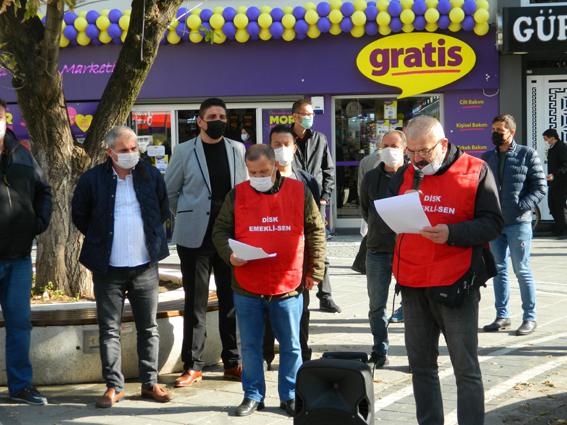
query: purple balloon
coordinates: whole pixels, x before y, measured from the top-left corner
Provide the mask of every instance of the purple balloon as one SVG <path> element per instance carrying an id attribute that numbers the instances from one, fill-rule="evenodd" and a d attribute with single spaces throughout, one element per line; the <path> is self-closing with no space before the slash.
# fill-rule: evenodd
<path id="1" fill-rule="evenodd" d="M 112 24 L 113 23 L 118 24 L 119 21 L 122 16 L 122 12 L 121 11 L 117 9 L 114 9 L 110 11 L 108 15 L 108 18 Z"/>
<path id="2" fill-rule="evenodd" d="M 273 8 L 270 14 L 274 22 L 280 22 L 284 15 L 284 13 L 282 9 L 280 8 Z"/>
<path id="3" fill-rule="evenodd" d="M 448 15 L 441 15 L 438 20 L 437 23 L 438 27 L 442 29 L 446 29 L 451 25 L 451 21 Z"/>
<path id="4" fill-rule="evenodd" d="M 297 35 L 298 34 L 305 34 L 307 33 L 309 29 L 309 25 L 305 20 L 301 19 L 302 20 L 297 20 L 294 28 Z"/>
<path id="5" fill-rule="evenodd" d="M 102 41 L 101 42 L 99 38 L 94 38 L 90 40 L 93 45 L 99 45 L 103 44 Z"/>
<path id="6" fill-rule="evenodd" d="M 426 3 L 422 0 L 415 0 L 413 5 L 412 6 L 412 10 L 415 14 L 416 15 L 424 15 L 428 8 Z"/>
<path id="7" fill-rule="evenodd" d="M 250 40 L 258 40 L 260 38 L 259 35 L 260 34 L 255 34 L 257 35 L 250 35 Z"/>
<path id="8" fill-rule="evenodd" d="M 117 38 L 113 38 L 112 41 L 115 44 L 123 44 L 123 43 L 120 37 L 115 37 Z"/>
<path id="9" fill-rule="evenodd" d="M 203 22 L 201 26 L 202 26 L 203 29 L 200 29 L 199 32 L 201 36 L 205 37 L 206 35 L 205 29 L 206 30 L 210 31 L 212 28 L 208 22 Z"/>
<path id="10" fill-rule="evenodd" d="M 177 18 L 180 23 L 184 23 L 185 22 L 187 17 L 189 14 L 186 8 L 180 8 L 177 12 L 176 16 Z"/>
<path id="11" fill-rule="evenodd" d="M 418 30 L 422 30 L 426 28 L 427 22 L 424 17 L 425 16 L 416 16 L 413 23 L 412 23 L 415 29 Z"/>
<path id="12" fill-rule="evenodd" d="M 307 34 L 306 33 L 304 34 L 298 34 L 296 33 L 295 39 L 298 40 L 303 40 L 307 38 Z"/>
<path id="13" fill-rule="evenodd" d="M 376 6 L 376 2 L 372 1 L 368 2 L 367 1 L 367 6 L 371 6 L 374 7 Z"/>
<path id="14" fill-rule="evenodd" d="M 377 23 L 378 22 L 372 21 L 368 22 L 367 22 L 365 26 L 365 30 L 366 34 L 372 36 L 378 33 L 379 27 Z"/>
<path id="15" fill-rule="evenodd" d="M 316 10 L 318 14 L 320 17 L 324 17 L 328 16 L 331 11 L 331 6 L 328 4 L 330 3 L 322 2 L 316 6 Z"/>
<path id="16" fill-rule="evenodd" d="M 167 44 L 168 42 L 167 37 L 168 31 L 166 31 L 160 42 L 160 44 Z"/>
<path id="17" fill-rule="evenodd" d="M 70 44 L 73 45 L 77 46 L 78 45 L 79 45 L 77 40 L 75 39 L 71 40 L 70 39 Z"/>
<path id="18" fill-rule="evenodd" d="M 226 22 L 232 22 L 237 13 L 235 9 L 231 7 L 228 7 L 223 10 L 222 15 L 224 18 Z"/>
<path id="19" fill-rule="evenodd" d="M 303 7 L 299 6 L 298 6 L 294 8 L 292 13 L 296 20 L 300 20 L 304 18 L 306 11 Z"/>
<path id="20" fill-rule="evenodd" d="M 237 29 L 233 23 L 231 22 L 227 22 L 223 25 L 222 29 L 223 33 L 228 37 L 232 37 L 233 40 L 237 30 Z"/>
<path id="21" fill-rule="evenodd" d="M 351 18 L 347 17 L 344 17 L 342 21 L 341 21 L 339 25 L 341 30 L 344 32 L 350 32 L 354 27 Z"/>
<path id="22" fill-rule="evenodd" d="M 368 6 L 365 10 L 364 12 L 367 18 L 367 21 L 374 21 L 376 18 L 379 12 L 377 8 L 374 6 Z"/>
<path id="23" fill-rule="evenodd" d="M 439 14 L 444 15 L 449 14 L 450 10 L 451 12 L 452 7 L 451 3 L 447 0 L 439 0 L 437 7 Z"/>
<path id="24" fill-rule="evenodd" d="M 464 3 L 462 8 L 466 15 L 472 15 L 476 12 L 477 8 L 476 2 L 471 0 L 466 0 Z"/>
<path id="25" fill-rule="evenodd" d="M 248 26 L 247 26 L 246 30 L 251 37 L 259 36 L 261 29 L 258 23 L 256 22 L 249 22 Z"/>
<path id="26" fill-rule="evenodd" d="M 285 29 L 283 25 L 279 22 L 273 22 L 269 29 L 269 30 L 271 34 L 274 39 L 279 39 L 281 38 L 283 34 Z"/>
<path id="27" fill-rule="evenodd" d="M 464 20 L 461 23 L 461 28 L 466 31 L 470 31 L 473 30 L 476 24 L 476 23 L 473 17 L 471 16 L 465 16 Z"/>
<path id="28" fill-rule="evenodd" d="M 317 24 L 316 24 L 318 29 L 323 33 L 328 33 L 331 28 L 332 24 L 328 18 L 324 17 L 323 17 L 318 20 Z"/>
<path id="29" fill-rule="evenodd" d="M 403 26 L 403 24 L 401 20 L 397 17 L 393 17 L 395 18 L 392 18 L 389 25 L 390 29 L 394 32 L 398 32 L 402 30 Z"/>
<path id="30" fill-rule="evenodd" d="M 210 9 L 203 9 L 199 15 L 203 23 L 204 22 L 208 22 L 213 13 Z"/>
<path id="31" fill-rule="evenodd" d="M 98 39 L 100 32 L 100 31 L 96 25 L 94 24 L 89 24 L 85 30 L 85 33 L 91 40 Z"/>
<path id="32" fill-rule="evenodd" d="M 66 38 L 71 41 L 76 39 L 78 32 L 74 26 L 70 25 L 69 25 L 63 30 L 63 34 L 65 37 Z"/>
<path id="33" fill-rule="evenodd" d="M 401 4 L 398 0 L 392 0 L 388 6 L 387 11 L 393 19 L 394 18 L 399 17 L 403 9 L 402 5 Z M 390 27 L 391 29 L 391 24 Z"/>
<path id="34" fill-rule="evenodd" d="M 187 23 L 179 23 L 176 29 L 176 34 L 183 39 L 187 41 L 189 40 L 189 36 L 191 32 L 191 29 L 185 24 Z"/>
<path id="35" fill-rule="evenodd" d="M 349 2 L 345 2 L 342 4 L 341 9 L 340 9 L 344 17 L 349 17 L 355 12 L 355 8 L 353 4 Z"/>
<path id="36" fill-rule="evenodd" d="M 114 38 L 118 38 L 121 36 L 122 32 L 122 30 L 119 24 L 114 23 L 110 25 L 107 30 L 109 36 L 114 39 Z"/>
<path id="37" fill-rule="evenodd" d="M 73 25 L 74 21 L 76 20 L 77 16 L 74 12 L 66 12 L 64 16 L 64 20 L 67 25 Z"/>
<path id="38" fill-rule="evenodd" d="M 45 24 L 46 17 L 44 15 L 41 20 L 42 24 L 46 25 Z"/>
<path id="39" fill-rule="evenodd" d="M 98 12 L 94 11 L 89 11 L 86 16 L 86 19 L 89 24 L 96 24 L 96 21 L 100 15 L 99 14 Z"/>
<path id="40" fill-rule="evenodd" d="M 253 6 L 253 7 L 248 8 L 246 12 L 246 15 L 249 19 L 249 21 L 257 21 L 258 17 L 260 16 L 261 12 L 259 8 Z"/>

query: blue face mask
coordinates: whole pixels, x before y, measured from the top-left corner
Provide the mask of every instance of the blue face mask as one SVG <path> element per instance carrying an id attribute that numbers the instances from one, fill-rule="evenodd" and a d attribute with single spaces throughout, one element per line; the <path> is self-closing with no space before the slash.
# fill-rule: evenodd
<path id="1" fill-rule="evenodd" d="M 307 117 L 309 116 L 301 116 L 302 120 L 300 123 L 301 126 L 306 129 L 310 129 L 311 128 L 313 124 L 314 118 L 313 116 Z"/>
<path id="2" fill-rule="evenodd" d="M 241 138 L 243 142 L 246 142 L 248 139 L 248 135 L 246 134 L 241 134 Z"/>

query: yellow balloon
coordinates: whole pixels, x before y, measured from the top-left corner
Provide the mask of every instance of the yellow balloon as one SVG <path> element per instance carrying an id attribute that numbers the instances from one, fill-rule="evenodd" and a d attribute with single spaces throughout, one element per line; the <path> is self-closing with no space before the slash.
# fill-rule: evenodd
<path id="1" fill-rule="evenodd" d="M 309 2 L 304 4 L 304 9 L 307 11 L 312 10 L 316 10 L 316 6 L 313 2 Z"/>
<path id="2" fill-rule="evenodd" d="M 209 22 L 212 28 L 217 29 L 221 29 L 225 23 L 225 21 L 224 17 L 220 14 L 213 14 L 209 20 Z"/>
<path id="3" fill-rule="evenodd" d="M 449 16 L 450 19 L 452 23 L 460 23 L 464 20 L 465 16 L 465 15 L 464 11 L 460 8 L 455 8 L 450 11 Z"/>
<path id="4" fill-rule="evenodd" d="M 380 12 L 377 16 L 376 20 L 380 27 L 381 26 L 388 26 L 391 20 L 391 16 L 386 12 Z"/>
<path id="5" fill-rule="evenodd" d="M 405 24 L 411 24 L 415 19 L 415 13 L 410 9 L 405 9 L 407 10 L 403 10 L 400 16 L 400 20 Z"/>
<path id="6" fill-rule="evenodd" d="M 90 42 L 90 38 L 83 32 L 79 32 L 76 39 L 79 45 L 80 44 L 81 46 L 85 46 L 89 44 Z"/>
<path id="7" fill-rule="evenodd" d="M 239 29 L 244 29 L 248 25 L 249 21 L 248 17 L 244 14 L 238 14 L 234 17 L 233 21 L 234 25 Z"/>
<path id="8" fill-rule="evenodd" d="M 103 31 L 107 30 L 110 25 L 110 21 L 107 17 L 103 16 L 99 16 L 96 21 L 96 25 L 99 30 Z"/>
<path id="9" fill-rule="evenodd" d="M 123 43 L 124 43 L 125 40 L 127 35 L 127 31 L 123 31 L 121 36 L 120 37 Z"/>
<path id="10" fill-rule="evenodd" d="M 436 8 L 438 3 L 438 0 L 425 0 L 425 2 L 428 8 Z"/>
<path id="11" fill-rule="evenodd" d="M 288 41 L 292 41 L 295 37 L 295 30 L 291 28 L 287 28 L 289 29 L 285 29 L 283 34 L 282 37 L 284 40 Z"/>
<path id="12" fill-rule="evenodd" d="M 103 31 L 101 31 L 99 35 L 99 39 L 101 42 L 106 44 L 112 41 L 112 38 L 109 36 L 107 31 L 105 30 Z"/>
<path id="13" fill-rule="evenodd" d="M 452 6 L 452 8 L 462 8 L 463 4 L 464 4 L 464 0 L 450 0 L 450 2 Z"/>
<path id="14" fill-rule="evenodd" d="M 67 26 L 65 22 L 66 21 L 62 21 L 62 24 L 61 33 L 63 33 L 63 31 L 66 27 Z"/>
<path id="15" fill-rule="evenodd" d="M 272 10 L 273 9 L 269 6 L 263 6 L 261 7 L 260 8 L 260 12 L 263 13 L 267 13 L 269 14 Z"/>
<path id="16" fill-rule="evenodd" d="M 310 25 L 313 25 L 317 23 L 319 19 L 319 16 L 315 10 L 311 10 L 307 11 L 304 18 L 306 22 Z"/>
<path id="17" fill-rule="evenodd" d="M 218 6 L 214 8 L 212 12 L 214 13 L 212 14 L 222 14 L 224 10 L 224 7 Z"/>
<path id="18" fill-rule="evenodd" d="M 355 11 L 351 17 L 352 21 L 355 26 L 363 26 L 366 22 L 366 16 L 364 12 L 360 11 Z"/>
<path id="19" fill-rule="evenodd" d="M 74 27 L 80 32 L 84 32 L 84 31 L 88 25 L 88 23 L 86 19 L 82 17 L 78 17 L 74 22 Z"/>
<path id="20" fill-rule="evenodd" d="M 250 37 L 246 30 L 242 28 L 241 28 L 236 31 L 235 38 L 238 42 L 243 43 L 247 41 L 248 41 L 249 37 Z"/>
<path id="21" fill-rule="evenodd" d="M 319 29 L 318 29 L 316 25 L 310 25 L 307 34 L 310 38 L 317 38 L 321 33 Z"/>
<path id="22" fill-rule="evenodd" d="M 201 12 L 201 9 L 197 8 L 196 8 L 192 10 L 191 11 L 191 15 L 194 15 L 199 16 Z"/>
<path id="23" fill-rule="evenodd" d="M 202 41 L 205 38 L 198 32 L 194 32 L 189 35 L 189 37 L 190 41 L 194 43 L 198 43 Z M 168 42 L 169 40 L 169 33 L 168 35 Z M 175 44 L 179 41 L 176 41 L 176 42 L 172 44 Z"/>
<path id="24" fill-rule="evenodd" d="M 435 32 L 438 28 L 438 27 L 437 23 L 428 23 L 425 28 L 428 32 Z"/>
<path id="25" fill-rule="evenodd" d="M 105 9 L 100 12 L 100 16 L 103 16 L 108 17 L 108 15 L 110 11 L 109 9 Z"/>
<path id="26" fill-rule="evenodd" d="M 71 41 L 63 36 L 61 36 L 60 41 L 60 47 L 62 48 L 68 46 L 70 42 Z"/>
<path id="27" fill-rule="evenodd" d="M 328 18 L 332 24 L 340 24 L 343 18 L 343 15 L 341 11 L 339 10 L 332 10 L 328 16 Z"/>
<path id="28" fill-rule="evenodd" d="M 437 9 L 436 9 L 431 8 L 427 10 L 424 15 L 425 20 L 429 23 L 436 23 L 439 19 L 440 15 Z"/>
<path id="29" fill-rule="evenodd" d="M 458 32 L 461 28 L 461 24 L 459 23 L 453 22 L 449 25 L 448 29 L 453 32 Z"/>
<path id="30" fill-rule="evenodd" d="M 358 38 L 362 37 L 365 33 L 365 31 L 364 26 L 354 26 L 354 28 L 350 31 L 351 35 L 357 38 Z"/>
<path id="31" fill-rule="evenodd" d="M 410 33 L 414 31 L 414 27 L 413 24 L 409 23 L 403 25 L 402 30 L 403 32 Z"/>
<path id="32" fill-rule="evenodd" d="M 379 12 L 386 12 L 389 5 L 389 1 L 387 0 L 379 0 L 376 5 L 377 9 L 378 7 Z"/>
<path id="33" fill-rule="evenodd" d="M 296 21 L 296 18 L 291 14 L 287 14 L 286 16 L 285 14 L 281 21 L 282 25 L 287 29 L 293 29 L 295 25 Z M 295 38 L 295 33 L 294 36 Z"/>
<path id="34" fill-rule="evenodd" d="M 414 1 L 412 0 L 401 0 L 401 4 L 404 10 L 412 9 L 412 8 Z"/>
<path id="35" fill-rule="evenodd" d="M 214 43 L 217 44 L 221 44 L 226 41 L 227 38 L 222 31 L 219 30 L 214 32 Z"/>
<path id="36" fill-rule="evenodd" d="M 270 14 L 266 13 L 262 13 L 259 17 L 258 19 L 258 23 L 261 28 L 268 29 L 271 25 L 273 21 L 273 20 Z"/>
<path id="37" fill-rule="evenodd" d="M 246 13 L 247 9 L 247 7 L 243 6 L 239 6 L 241 7 L 237 7 L 236 10 L 237 14 L 244 13 Z"/>
<path id="38" fill-rule="evenodd" d="M 268 28 L 262 28 L 259 35 L 260 39 L 266 41 L 273 37 L 272 36 Z"/>
<path id="39" fill-rule="evenodd" d="M 175 29 L 179 26 L 180 22 L 177 20 L 172 20 L 169 25 L 168 28 L 169 29 Z"/>
<path id="40" fill-rule="evenodd" d="M 191 15 L 186 18 L 186 24 L 189 28 L 193 30 L 197 30 L 201 25 L 202 21 L 200 17 L 196 15 Z"/>
<path id="41" fill-rule="evenodd" d="M 384 26 L 380 25 L 379 28 L 379 33 L 384 36 L 386 36 L 390 34 L 391 32 L 391 28 L 390 30 L 389 26 Z"/>
<path id="42" fill-rule="evenodd" d="M 340 0 L 330 0 L 329 3 L 330 6 L 332 11 L 336 10 L 340 10 L 340 9 L 342 5 L 342 1 Z"/>
<path id="43" fill-rule="evenodd" d="M 489 12 L 485 9 L 479 9 L 473 14 L 474 19 L 477 24 L 482 24 L 487 22 L 489 18 Z"/>
<path id="44" fill-rule="evenodd" d="M 129 26 L 130 20 L 130 16 L 122 16 L 119 21 L 119 26 L 120 26 L 122 30 L 127 30 Z"/>
<path id="45" fill-rule="evenodd" d="M 364 0 L 356 0 L 353 2 L 354 8 L 355 6 L 355 11 L 361 11 L 363 12 L 367 7 L 367 2 Z"/>
<path id="46" fill-rule="evenodd" d="M 124 10 L 123 12 L 123 16 L 131 16 L 131 10 Z"/>
<path id="47" fill-rule="evenodd" d="M 80 11 L 77 15 L 77 16 L 82 18 L 86 18 L 86 16 L 88 12 L 89 11 Z"/>
<path id="48" fill-rule="evenodd" d="M 182 39 L 177 35 L 175 30 L 168 32 L 167 39 L 170 44 L 177 44 Z"/>
<path id="49" fill-rule="evenodd" d="M 282 9 L 284 13 L 285 14 L 292 14 L 294 8 L 290 6 L 286 6 L 288 7 L 283 7 Z"/>
<path id="50" fill-rule="evenodd" d="M 486 23 L 480 23 L 476 24 L 474 28 L 474 31 L 477 35 L 481 36 L 485 35 L 488 31 L 489 30 L 489 26 L 488 23 L 484 22 Z"/>
<path id="51" fill-rule="evenodd" d="M 332 24 L 332 25 L 329 31 L 332 35 L 337 35 L 341 33 L 342 31 L 339 24 Z"/>
<path id="52" fill-rule="evenodd" d="M 477 10 L 480 9 L 488 10 L 489 6 L 489 4 L 487 0 L 477 0 L 476 4 L 477 6 Z"/>

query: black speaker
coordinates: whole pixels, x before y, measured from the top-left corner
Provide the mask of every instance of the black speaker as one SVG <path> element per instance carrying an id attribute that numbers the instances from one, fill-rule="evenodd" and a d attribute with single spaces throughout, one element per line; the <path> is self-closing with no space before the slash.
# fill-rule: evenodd
<path id="1" fill-rule="evenodd" d="M 374 398 L 372 372 L 369 366 L 360 358 L 352 360 L 333 358 L 324 358 L 304 363 L 298 372 L 296 383 L 296 413 L 294 419 L 294 425 L 355 425 L 374 424 Z"/>

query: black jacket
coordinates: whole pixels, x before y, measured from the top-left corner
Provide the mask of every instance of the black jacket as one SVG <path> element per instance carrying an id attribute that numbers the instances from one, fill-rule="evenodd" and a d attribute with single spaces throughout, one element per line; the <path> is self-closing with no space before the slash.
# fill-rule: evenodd
<path id="1" fill-rule="evenodd" d="M 47 229 L 51 217 L 52 203 L 51 188 L 47 182 L 43 171 L 27 148 L 20 143 L 11 131 L 7 129 L 4 140 L 5 151 L 0 158 L 0 258 L 12 258 L 25 257 L 30 254 L 34 237 Z"/>
<path id="2" fill-rule="evenodd" d="M 548 174 L 553 174 L 553 180 L 548 182 L 548 187 L 554 187 L 567 186 L 567 145 L 562 141 L 557 141 L 548 151 Z"/>

